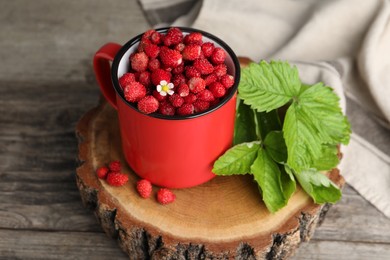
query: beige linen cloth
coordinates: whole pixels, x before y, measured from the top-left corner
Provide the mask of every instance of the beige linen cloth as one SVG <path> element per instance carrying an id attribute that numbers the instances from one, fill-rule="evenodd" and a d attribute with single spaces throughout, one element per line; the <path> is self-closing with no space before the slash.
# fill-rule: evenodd
<path id="1" fill-rule="evenodd" d="M 339 167 L 347 182 L 369 201 L 388 217 L 390 217 L 390 0 L 330 0 L 326 1 L 312 0 L 270 0 L 266 1 L 252 0 L 239 1 L 235 0 L 204 0 L 195 5 L 190 13 L 177 19 L 172 25 L 189 26 L 207 31 L 223 39 L 240 56 L 247 56 L 255 61 L 275 59 L 288 60 L 298 67 L 301 79 L 307 83 L 322 81 L 335 89 L 341 98 L 341 104 L 351 123 L 353 132 L 350 143 L 347 147 L 343 147 L 344 156 Z"/>

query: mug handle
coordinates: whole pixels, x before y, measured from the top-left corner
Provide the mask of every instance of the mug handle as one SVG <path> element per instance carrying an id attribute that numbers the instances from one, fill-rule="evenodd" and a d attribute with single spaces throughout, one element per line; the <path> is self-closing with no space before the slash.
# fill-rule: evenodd
<path id="1" fill-rule="evenodd" d="M 108 43 L 104 45 L 95 53 L 93 61 L 93 66 L 96 78 L 99 85 L 101 91 L 106 100 L 111 104 L 111 106 L 117 109 L 116 98 L 116 93 L 112 84 L 111 75 L 111 68 L 110 64 L 114 59 L 115 56 L 119 50 L 122 46 L 116 43 Z"/>

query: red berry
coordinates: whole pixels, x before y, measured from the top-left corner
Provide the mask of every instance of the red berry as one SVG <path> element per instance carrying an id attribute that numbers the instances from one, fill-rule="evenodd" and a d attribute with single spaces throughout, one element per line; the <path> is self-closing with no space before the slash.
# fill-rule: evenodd
<path id="1" fill-rule="evenodd" d="M 185 97 L 184 98 L 184 102 L 190 104 L 194 103 L 197 99 L 197 96 L 195 94 L 191 93 L 189 93 L 189 95 Z"/>
<path id="2" fill-rule="evenodd" d="M 152 43 L 156 44 L 160 44 L 162 40 L 162 36 L 159 32 L 155 31 L 150 35 L 150 39 Z"/>
<path id="3" fill-rule="evenodd" d="M 132 102 L 137 102 L 144 97 L 145 97 L 146 93 L 146 89 L 145 86 L 138 82 L 135 81 L 125 86 L 124 91 L 124 96 L 127 101 Z"/>
<path id="4" fill-rule="evenodd" d="M 213 66 L 207 59 L 203 58 L 204 59 L 200 58 L 202 59 L 196 59 L 193 64 L 194 67 L 198 70 L 199 70 L 202 75 L 207 75 L 213 72 L 214 71 L 214 67 Z"/>
<path id="5" fill-rule="evenodd" d="M 150 59 L 148 63 L 148 68 L 151 72 L 155 70 L 160 68 L 160 62 L 159 60 L 155 58 L 156 59 Z"/>
<path id="6" fill-rule="evenodd" d="M 168 72 L 162 69 L 157 69 L 152 72 L 151 77 L 152 84 L 155 86 L 159 85 L 162 80 L 164 80 L 168 82 L 170 82 L 171 78 L 171 74 Z"/>
<path id="7" fill-rule="evenodd" d="M 182 106 L 184 102 L 184 100 L 180 95 L 175 93 L 175 94 L 172 95 L 168 98 L 170 102 L 172 105 L 173 106 L 177 108 Z"/>
<path id="8" fill-rule="evenodd" d="M 185 103 L 187 104 L 184 104 L 180 107 L 177 109 L 177 114 L 180 115 L 184 116 L 186 115 L 190 115 L 194 113 L 194 105 L 192 104 Z"/>
<path id="9" fill-rule="evenodd" d="M 182 56 L 180 52 L 179 51 L 170 49 L 166 47 L 162 47 L 160 50 L 160 54 L 159 56 L 161 61 L 165 66 L 173 68 L 181 64 L 182 62 Z"/>
<path id="10" fill-rule="evenodd" d="M 174 193 L 168 189 L 164 188 L 161 188 L 157 193 L 157 200 L 159 203 L 164 205 L 167 204 L 171 203 L 175 201 L 176 197 Z"/>
<path id="11" fill-rule="evenodd" d="M 189 44 L 194 44 L 201 45 L 203 37 L 201 33 L 197 32 L 191 32 L 191 33 L 185 36 L 183 42 L 188 45 Z"/>
<path id="12" fill-rule="evenodd" d="M 182 52 L 184 49 L 185 48 L 185 44 L 184 43 L 180 43 L 178 44 L 173 48 L 176 50 L 180 52 Z"/>
<path id="13" fill-rule="evenodd" d="M 150 40 L 148 39 L 141 39 L 141 40 L 138 46 L 137 51 L 138 52 L 144 52 L 144 49 L 146 45 L 152 44 Z M 131 56 L 130 57 L 131 59 Z"/>
<path id="14" fill-rule="evenodd" d="M 160 49 L 157 45 L 153 44 L 148 44 L 144 46 L 144 51 L 147 56 L 151 58 L 155 58 L 159 55 Z"/>
<path id="15" fill-rule="evenodd" d="M 195 68 L 196 67 L 190 66 L 186 66 L 185 71 L 185 76 L 189 79 L 195 77 L 200 77 L 201 75 L 200 71 Z"/>
<path id="16" fill-rule="evenodd" d="M 197 94 L 197 98 L 198 100 L 210 102 L 214 100 L 215 99 L 213 94 L 210 90 L 206 89 Z"/>
<path id="17" fill-rule="evenodd" d="M 139 83 L 140 83 L 146 87 L 151 86 L 151 75 L 149 71 L 144 71 L 140 73 L 138 79 Z"/>
<path id="18" fill-rule="evenodd" d="M 119 79 L 119 84 L 122 88 L 122 89 L 127 85 L 135 81 L 135 75 L 132 73 L 126 73 L 122 75 Z"/>
<path id="19" fill-rule="evenodd" d="M 172 73 L 175 74 L 182 74 L 184 71 L 184 63 L 182 63 L 176 67 L 172 69 Z"/>
<path id="20" fill-rule="evenodd" d="M 212 83 L 209 87 L 209 89 L 216 98 L 223 97 L 225 95 L 226 91 L 225 87 L 220 83 L 219 82 L 216 82 Z"/>
<path id="21" fill-rule="evenodd" d="M 197 113 L 205 111 L 210 107 L 210 102 L 199 100 L 198 100 L 193 103 L 194 109 L 195 112 Z"/>
<path id="22" fill-rule="evenodd" d="M 107 167 L 99 167 L 96 171 L 98 178 L 103 179 L 105 179 L 106 178 L 109 171 L 109 168 Z"/>
<path id="23" fill-rule="evenodd" d="M 158 100 L 154 97 L 150 95 L 148 96 L 146 96 L 138 102 L 138 109 L 142 112 L 146 114 L 149 114 L 154 112 L 158 110 L 159 104 Z"/>
<path id="24" fill-rule="evenodd" d="M 160 104 L 158 112 L 162 114 L 162 115 L 166 115 L 171 116 L 175 115 L 175 107 L 174 107 L 168 102 L 164 102 Z"/>
<path id="25" fill-rule="evenodd" d="M 190 79 L 191 78 L 195 78 L 193 77 L 199 78 L 201 76 L 199 70 L 195 69 L 195 67 L 193 66 L 187 66 L 186 65 L 185 70 L 186 77 Z"/>
<path id="26" fill-rule="evenodd" d="M 143 179 L 137 182 L 136 188 L 139 194 L 142 198 L 149 198 L 151 196 L 152 190 L 152 185 L 149 180 Z"/>
<path id="27" fill-rule="evenodd" d="M 163 40 L 164 44 L 164 45 L 169 46 L 178 44 L 183 41 L 183 36 L 182 32 L 179 28 L 173 27 L 168 30 Z"/>
<path id="28" fill-rule="evenodd" d="M 234 77 L 230 75 L 226 74 L 221 77 L 220 82 L 224 87 L 228 89 L 229 88 L 233 86 L 234 84 Z"/>
<path id="29" fill-rule="evenodd" d="M 203 55 L 207 58 L 211 56 L 213 52 L 215 47 L 213 43 L 209 42 L 204 42 L 206 43 L 203 43 L 201 47 Z"/>
<path id="30" fill-rule="evenodd" d="M 218 80 L 218 76 L 214 73 L 212 73 L 208 75 L 204 78 L 206 85 L 207 86 L 211 85 L 211 83 L 216 82 Z"/>
<path id="31" fill-rule="evenodd" d="M 221 76 L 226 75 L 227 71 L 227 67 L 226 65 L 222 63 L 223 64 L 219 64 L 214 67 L 214 73 L 219 77 L 223 77 Z"/>
<path id="32" fill-rule="evenodd" d="M 116 161 L 118 160 L 114 161 L 113 161 L 109 163 L 109 167 L 110 171 L 115 172 L 117 172 L 121 171 L 121 165 L 120 161 Z"/>
<path id="33" fill-rule="evenodd" d="M 128 182 L 128 176 L 125 174 L 118 172 L 110 172 L 107 176 L 106 180 L 109 185 L 114 186 L 122 186 Z"/>
<path id="34" fill-rule="evenodd" d="M 177 92 L 181 97 L 185 97 L 189 95 L 190 89 L 189 91 L 189 86 L 186 84 L 184 83 L 178 86 L 180 87 L 177 88 Z"/>
<path id="35" fill-rule="evenodd" d="M 149 58 L 148 57 L 144 52 L 139 52 L 141 53 L 135 53 L 130 59 L 132 69 L 138 72 L 141 72 L 146 70 L 148 65 Z"/>
<path id="36" fill-rule="evenodd" d="M 205 86 L 206 88 L 205 82 L 202 78 L 198 77 L 192 77 L 188 82 L 189 87 L 192 93 L 198 93 L 205 89 Z"/>
<path id="37" fill-rule="evenodd" d="M 191 60 L 191 61 L 196 59 L 200 57 L 201 52 L 201 48 L 199 45 L 191 44 L 185 47 L 182 52 L 182 56 L 184 60 Z"/>
<path id="38" fill-rule="evenodd" d="M 219 64 L 224 63 L 226 57 L 226 53 L 225 52 L 222 48 L 218 47 L 216 47 L 213 51 L 212 55 L 210 57 L 211 62 L 214 64 Z"/>
<path id="39" fill-rule="evenodd" d="M 186 79 L 183 74 L 178 74 L 174 75 L 172 79 L 172 83 L 173 83 L 175 87 L 185 83 L 186 81 Z"/>
<path id="40" fill-rule="evenodd" d="M 146 30 L 148 31 L 144 32 L 141 38 L 141 40 L 150 40 L 152 35 L 156 32 L 154 29 L 149 29 L 151 30 Z"/>
<path id="41" fill-rule="evenodd" d="M 152 93 L 153 96 L 160 102 L 164 101 L 165 99 L 166 101 L 167 96 L 163 96 L 156 90 L 155 89 Z"/>

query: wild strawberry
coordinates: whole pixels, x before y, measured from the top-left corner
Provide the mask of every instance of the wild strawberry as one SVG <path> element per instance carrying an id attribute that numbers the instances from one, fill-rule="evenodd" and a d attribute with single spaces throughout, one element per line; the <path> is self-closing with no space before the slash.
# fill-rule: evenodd
<path id="1" fill-rule="evenodd" d="M 173 27 L 168 30 L 163 40 L 165 46 L 169 46 L 178 44 L 183 41 L 183 36 L 182 32 L 179 28 Z"/>
<path id="2" fill-rule="evenodd" d="M 202 75 L 207 75 L 213 72 L 214 71 L 214 67 L 213 66 L 207 59 L 203 58 L 204 59 L 196 59 L 193 64 L 194 67 L 198 70 L 199 70 Z"/>
<path id="3" fill-rule="evenodd" d="M 151 72 L 155 70 L 160 68 L 160 61 L 158 59 L 154 58 L 155 59 L 149 59 L 148 66 L 148 68 Z"/>
<path id="4" fill-rule="evenodd" d="M 199 45 L 191 44 L 185 47 L 182 52 L 182 56 L 184 60 L 190 60 L 192 61 L 198 58 L 199 58 L 201 52 L 201 48 Z"/>
<path id="5" fill-rule="evenodd" d="M 181 83 L 177 89 L 177 93 L 182 97 L 185 97 L 189 95 L 189 86 L 187 84 L 183 83 L 182 85 Z"/>
<path id="6" fill-rule="evenodd" d="M 122 186 L 128 182 L 128 176 L 125 174 L 118 172 L 110 172 L 107 176 L 106 180 L 109 185 L 114 186 Z"/>
<path id="7" fill-rule="evenodd" d="M 158 110 L 162 115 L 166 115 L 171 116 L 175 115 L 175 107 L 174 107 L 168 102 L 162 102 L 159 107 L 159 110 Z"/>
<path id="8" fill-rule="evenodd" d="M 144 46 L 144 51 L 146 55 L 150 58 L 157 58 L 158 54 L 159 56 L 160 49 L 157 45 L 153 44 L 148 44 Z"/>
<path id="9" fill-rule="evenodd" d="M 152 93 L 153 96 L 160 102 L 161 102 L 167 99 L 167 96 L 163 96 L 156 90 L 155 89 Z"/>
<path id="10" fill-rule="evenodd" d="M 143 34 L 141 38 L 141 40 L 150 40 L 152 35 L 156 32 L 154 29 L 150 29 L 145 32 Z"/>
<path id="11" fill-rule="evenodd" d="M 182 63 L 176 67 L 172 69 L 172 73 L 175 74 L 182 74 L 184 71 L 184 63 Z"/>
<path id="12" fill-rule="evenodd" d="M 191 32 L 191 33 L 185 36 L 183 40 L 184 43 L 188 45 L 189 44 L 194 44 L 201 45 L 203 37 L 201 33 L 197 32 Z"/>
<path id="13" fill-rule="evenodd" d="M 216 47 L 213 51 L 212 55 L 210 57 L 211 62 L 216 65 L 217 64 L 225 63 L 224 62 L 226 57 L 226 53 L 225 52 L 222 48 L 218 47 Z"/>
<path id="14" fill-rule="evenodd" d="M 226 74 L 227 75 L 223 75 L 220 80 L 220 83 L 227 89 L 233 86 L 234 84 L 234 77 L 230 75 Z"/>
<path id="15" fill-rule="evenodd" d="M 175 194 L 170 190 L 165 188 L 161 188 L 157 193 L 157 200 L 159 203 L 164 205 L 167 204 L 174 202 L 176 198 Z"/>
<path id="16" fill-rule="evenodd" d="M 211 56 L 213 52 L 215 47 L 213 43 L 211 42 L 207 42 L 203 43 L 201 47 L 203 55 L 207 58 Z"/>
<path id="17" fill-rule="evenodd" d="M 184 49 L 185 48 L 185 44 L 184 43 L 180 43 L 178 44 L 173 48 L 176 50 L 180 52 L 182 52 Z"/>
<path id="18" fill-rule="evenodd" d="M 191 93 L 189 93 L 188 96 L 184 97 L 184 102 L 190 104 L 194 103 L 197 99 L 197 96 L 195 94 Z"/>
<path id="19" fill-rule="evenodd" d="M 122 75 L 119 79 L 119 84 L 122 88 L 122 89 L 127 85 L 135 81 L 135 75 L 132 73 L 126 73 Z"/>
<path id="20" fill-rule="evenodd" d="M 182 62 L 182 56 L 179 51 L 173 50 L 168 48 L 164 46 L 160 49 L 160 53 L 159 56 L 161 61 L 165 66 L 173 68 L 181 64 Z"/>
<path id="21" fill-rule="evenodd" d="M 210 107 L 210 102 L 199 100 L 198 100 L 193 103 L 195 113 L 197 113 L 205 111 Z"/>
<path id="22" fill-rule="evenodd" d="M 223 77 L 221 76 L 226 75 L 227 71 L 227 66 L 223 63 L 221 64 L 219 64 L 214 67 L 214 73 L 219 77 Z"/>
<path id="23" fill-rule="evenodd" d="M 139 72 L 145 71 L 147 68 L 149 59 L 147 55 L 143 52 L 139 52 L 141 53 L 135 53 L 135 54 L 131 56 L 130 60 L 131 64 L 131 68 L 136 71 Z"/>
<path id="24" fill-rule="evenodd" d="M 194 105 L 192 104 L 185 103 L 187 104 L 184 104 L 180 107 L 177 109 L 177 114 L 180 115 L 184 116 L 186 115 L 190 115 L 194 113 Z"/>
<path id="25" fill-rule="evenodd" d="M 183 74 L 178 74 L 174 75 L 172 79 L 172 83 L 173 83 L 175 87 L 185 83 L 186 81 L 186 79 Z"/>
<path id="26" fill-rule="evenodd" d="M 110 171 L 114 172 L 118 172 L 121 171 L 121 165 L 120 161 L 116 160 L 117 161 L 113 161 L 109 163 L 109 167 Z"/>
<path id="27" fill-rule="evenodd" d="M 137 51 L 138 52 L 144 52 L 144 49 L 146 45 L 152 44 L 150 40 L 145 38 L 146 39 L 141 39 L 141 40 L 138 46 Z M 131 56 L 130 57 L 131 59 Z"/>
<path id="28" fill-rule="evenodd" d="M 164 81 L 170 82 L 171 78 L 171 74 L 168 72 L 162 69 L 157 69 L 152 72 L 151 77 L 152 84 L 155 86 L 159 85 L 161 81 L 166 80 Z"/>
<path id="29" fill-rule="evenodd" d="M 195 93 L 195 94 L 200 92 L 205 89 L 206 85 L 205 86 L 205 82 L 202 78 L 198 77 L 193 77 L 188 81 L 188 85 L 191 91 L 191 92 Z"/>
<path id="30" fill-rule="evenodd" d="M 143 198 L 149 198 L 151 196 L 152 190 L 152 185 L 149 180 L 143 179 L 137 182 L 136 188 L 139 195 Z"/>
<path id="31" fill-rule="evenodd" d="M 214 100 L 215 99 L 213 94 L 210 90 L 206 89 L 204 89 L 204 90 L 197 94 L 197 99 L 202 101 L 206 101 L 209 102 Z"/>
<path id="32" fill-rule="evenodd" d="M 212 84 L 210 83 L 216 82 L 218 80 L 218 76 L 214 73 L 212 73 L 208 75 L 204 78 L 206 86 L 208 86 Z"/>
<path id="33" fill-rule="evenodd" d="M 152 43 L 156 44 L 160 44 L 162 42 L 162 38 L 163 38 L 161 34 L 159 32 L 155 31 L 150 35 L 150 39 Z"/>
<path id="34" fill-rule="evenodd" d="M 172 95 L 168 98 L 170 102 L 172 105 L 173 106 L 177 108 L 182 106 L 184 102 L 184 100 L 180 95 L 175 93 L 175 94 Z"/>
<path id="35" fill-rule="evenodd" d="M 135 81 L 125 86 L 124 91 L 124 95 L 125 99 L 129 102 L 137 102 L 144 97 L 145 97 L 146 93 L 146 89 L 145 86 L 138 82 Z"/>
<path id="36" fill-rule="evenodd" d="M 201 77 L 201 74 L 199 70 L 198 70 L 193 66 L 186 66 L 185 71 L 185 76 L 189 79 L 195 77 Z"/>
<path id="37" fill-rule="evenodd" d="M 216 98 L 223 97 L 225 95 L 226 91 L 225 87 L 220 83 L 219 82 L 216 82 L 212 83 L 209 87 L 209 89 Z"/>
<path id="38" fill-rule="evenodd" d="M 146 87 L 151 86 L 151 75 L 149 71 L 144 71 L 140 73 L 138 79 L 139 83 L 143 84 Z"/>
<path id="39" fill-rule="evenodd" d="M 145 97 L 139 101 L 137 106 L 140 111 L 146 114 L 149 114 L 154 112 L 158 110 L 159 104 L 158 100 L 154 97 L 150 95 Z"/>
<path id="40" fill-rule="evenodd" d="M 96 171 L 96 173 L 98 177 L 98 178 L 103 179 L 105 179 L 106 178 L 109 171 L 109 168 L 107 167 L 99 167 Z"/>

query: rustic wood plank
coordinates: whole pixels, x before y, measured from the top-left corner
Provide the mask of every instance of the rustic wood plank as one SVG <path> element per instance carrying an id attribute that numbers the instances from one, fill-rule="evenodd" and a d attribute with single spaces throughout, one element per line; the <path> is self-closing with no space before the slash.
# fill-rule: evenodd
<path id="1" fill-rule="evenodd" d="M 114 241 L 110 239 L 103 233 L 73 232 L 58 232 L 28 231 L 6 230 L 0 229 L 0 259 L 22 259 L 26 260 L 35 259 L 116 259 L 129 259 L 119 248 Z"/>

